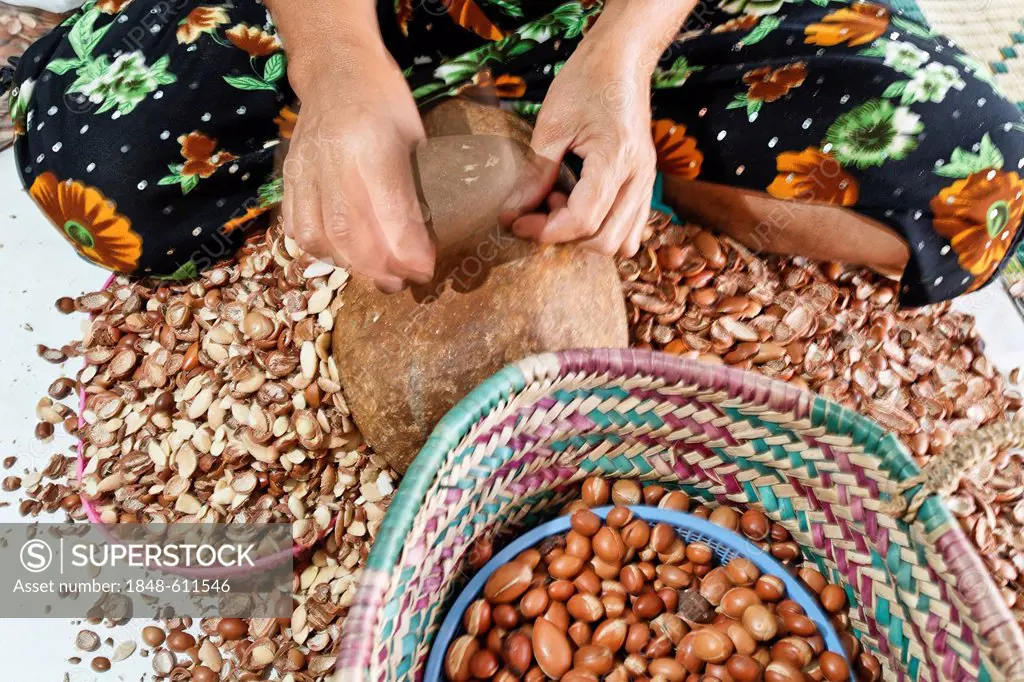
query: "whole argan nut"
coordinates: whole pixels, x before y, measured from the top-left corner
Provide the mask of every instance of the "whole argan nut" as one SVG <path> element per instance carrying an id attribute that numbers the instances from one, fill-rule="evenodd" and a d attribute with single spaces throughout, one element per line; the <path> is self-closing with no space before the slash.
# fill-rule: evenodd
<path id="1" fill-rule="evenodd" d="M 165 641 L 166 635 L 164 630 L 155 626 L 145 626 L 142 631 L 142 640 L 149 647 L 154 648 L 158 647 Z M 224 637 L 224 633 L 221 630 L 221 624 L 228 620 L 236 620 L 241 621 L 243 627 L 242 634 L 243 636 L 247 628 L 241 619 L 222 619 L 218 625 L 218 631 Z"/>
<path id="2" fill-rule="evenodd" d="M 591 672 L 574 668 L 568 672 L 561 678 L 561 682 L 599 682 L 599 679 L 597 675 Z"/>
<path id="3" fill-rule="evenodd" d="M 550 598 L 547 590 L 543 587 L 537 587 L 529 590 L 524 594 L 519 603 L 519 610 L 523 617 L 527 619 L 533 619 L 541 615 L 547 608 L 550 602 Z M 466 629 L 469 634 L 475 634 L 467 627 Z"/>
<path id="4" fill-rule="evenodd" d="M 712 511 L 708 520 L 712 523 L 732 531 L 736 531 L 739 527 L 739 520 L 740 516 L 736 511 L 729 507 L 721 506 Z"/>
<path id="5" fill-rule="evenodd" d="M 519 623 L 520 615 L 516 608 L 508 604 L 501 604 L 492 609 L 491 617 L 494 624 L 504 630 L 508 631 L 516 627 Z"/>
<path id="6" fill-rule="evenodd" d="M 582 498 L 588 507 L 596 507 L 608 504 L 611 498 L 611 486 L 607 480 L 600 477 L 592 476 L 585 480 L 582 487 Z"/>
<path id="7" fill-rule="evenodd" d="M 661 498 L 658 504 L 659 508 L 685 512 L 690 510 L 690 499 L 688 495 L 681 491 L 671 491 Z"/>
<path id="8" fill-rule="evenodd" d="M 827 682 L 848 682 L 850 674 L 849 666 L 846 660 L 840 655 L 830 651 L 826 651 L 821 654 L 818 661 L 821 672 Z"/>
<path id="9" fill-rule="evenodd" d="M 629 629 L 624 619 L 616 618 L 617 619 L 606 620 L 600 623 L 593 632 L 591 643 L 602 646 L 610 650 L 613 654 L 619 651 L 625 643 Z"/>
<path id="10" fill-rule="evenodd" d="M 485 585 L 483 592 L 485 598 L 493 604 L 501 604 L 510 603 L 519 599 L 530 586 L 532 579 L 532 570 L 524 564 L 517 562 L 512 562 L 502 566 L 495 571 Z"/>
<path id="11" fill-rule="evenodd" d="M 763 674 L 763 668 L 756 660 L 747 655 L 738 654 L 731 657 L 726 664 L 726 669 L 735 682 L 759 682 Z"/>
<path id="12" fill-rule="evenodd" d="M 633 514 L 629 508 L 624 506 L 617 506 L 608 512 L 606 519 L 607 526 L 613 529 L 618 529 L 622 528 L 632 520 Z"/>
<path id="13" fill-rule="evenodd" d="M 582 647 L 574 654 L 573 663 L 574 668 L 593 673 L 600 676 L 604 675 L 610 671 L 614 664 L 614 657 L 612 652 L 605 647 L 594 644 Z"/>
<path id="14" fill-rule="evenodd" d="M 733 584 L 737 586 L 750 586 L 754 584 L 761 575 L 761 572 L 753 562 L 748 559 L 741 557 L 735 557 L 726 566 L 726 572 Z"/>
<path id="15" fill-rule="evenodd" d="M 190 634 L 181 630 L 173 630 L 168 636 L 166 642 L 169 649 L 179 653 L 186 651 L 195 645 L 195 638 Z"/>
<path id="16" fill-rule="evenodd" d="M 804 682 L 804 677 L 802 672 L 788 663 L 780 661 L 772 660 L 765 669 L 764 678 L 765 682 Z"/>
<path id="17" fill-rule="evenodd" d="M 590 594 L 582 595 L 578 594 L 569 599 L 566 605 L 570 615 L 577 620 L 587 623 L 592 623 L 601 619 L 604 615 L 604 607 L 602 601 L 597 596 Z"/>
<path id="18" fill-rule="evenodd" d="M 604 561 L 610 563 L 617 563 L 621 562 L 625 555 L 624 544 L 620 536 L 613 528 L 607 527 L 602 527 L 592 539 L 592 544 L 595 555 Z"/>
<path id="19" fill-rule="evenodd" d="M 661 598 L 655 593 L 645 593 L 636 598 L 634 602 L 632 612 L 639 618 L 643 620 L 650 620 L 654 618 L 665 610 L 665 605 Z"/>
<path id="20" fill-rule="evenodd" d="M 710 603 L 716 607 L 720 604 L 726 592 L 732 587 L 732 583 L 729 579 L 724 567 L 716 567 L 706 574 L 701 582 L 699 590 L 700 594 Z"/>
<path id="21" fill-rule="evenodd" d="M 548 567 L 548 572 L 552 578 L 563 580 L 572 580 L 582 571 L 585 564 L 585 560 L 578 556 L 571 554 L 563 554 L 550 563 Z"/>
<path id="22" fill-rule="evenodd" d="M 613 484 L 611 492 L 611 499 L 613 504 L 620 506 L 632 506 L 639 505 L 643 499 L 642 486 L 636 481 L 632 479 L 620 479 Z"/>
<path id="23" fill-rule="evenodd" d="M 705 565 L 710 564 L 714 556 L 713 550 L 706 544 L 702 542 L 696 542 L 689 544 L 686 548 L 686 559 L 695 565 Z"/>
<path id="24" fill-rule="evenodd" d="M 567 631 L 571 621 L 571 617 L 568 611 L 565 603 L 559 602 L 552 602 L 545 613 L 543 618 L 559 628 L 563 632 Z"/>
<path id="25" fill-rule="evenodd" d="M 721 599 L 720 606 L 722 613 L 733 619 L 739 619 L 748 607 L 755 604 L 761 604 L 762 600 L 757 596 L 756 592 L 748 587 L 734 587 L 726 592 Z"/>
<path id="26" fill-rule="evenodd" d="M 558 680 L 572 667 L 572 647 L 565 633 L 560 628 L 543 617 L 534 622 L 532 642 L 534 656 L 538 665 L 547 677 Z"/>
<path id="27" fill-rule="evenodd" d="M 602 523 L 600 518 L 589 509 L 575 511 L 570 518 L 570 523 L 573 530 L 582 535 L 589 538 L 596 534 L 601 527 Z"/>
<path id="28" fill-rule="evenodd" d="M 785 632 L 805 638 L 812 636 L 817 632 L 817 628 L 813 621 L 804 615 L 792 614 L 787 613 L 783 617 L 783 628 Z"/>
<path id="29" fill-rule="evenodd" d="M 773 603 L 779 601 L 785 595 L 785 586 L 782 580 L 776 576 L 772 575 L 762 575 L 755 584 L 755 591 L 760 599 L 766 602 Z"/>
<path id="30" fill-rule="evenodd" d="M 798 570 L 798 577 L 816 594 L 820 594 L 828 583 L 825 578 L 820 572 L 813 568 L 805 567 Z"/>
<path id="31" fill-rule="evenodd" d="M 773 660 L 786 662 L 791 664 L 795 668 L 800 669 L 809 664 L 813 657 L 813 652 L 810 646 L 804 639 L 797 637 L 785 637 L 774 644 L 771 648 L 771 656 Z"/>
<path id="32" fill-rule="evenodd" d="M 836 613 L 842 610 L 846 606 L 847 600 L 847 596 L 845 590 L 837 585 L 833 584 L 829 584 L 824 587 L 819 596 L 822 606 L 830 613 Z"/>
<path id="33" fill-rule="evenodd" d="M 743 534 L 750 539 L 756 541 L 761 541 L 768 537 L 770 530 L 770 522 L 765 514 L 759 510 L 749 509 L 740 518 L 740 529 Z"/>
<path id="34" fill-rule="evenodd" d="M 705 667 L 705 662 L 696 656 L 693 650 L 693 645 L 697 632 L 691 630 L 680 642 L 677 648 L 675 658 L 689 673 L 696 673 Z"/>
<path id="35" fill-rule="evenodd" d="M 757 649 L 757 643 L 741 624 L 737 622 L 733 622 L 725 625 L 725 632 L 733 642 L 736 652 L 743 655 L 752 655 Z"/>
<path id="36" fill-rule="evenodd" d="M 557 580 L 547 585 L 547 592 L 551 600 L 562 602 L 568 601 L 575 593 L 576 589 L 574 581 L 564 580 Z"/>
<path id="37" fill-rule="evenodd" d="M 675 529 L 667 523 L 658 523 L 653 529 L 651 533 L 650 542 L 651 547 L 658 553 L 666 552 L 672 544 L 677 538 Z"/>
<path id="38" fill-rule="evenodd" d="M 662 657 L 651 661 L 648 665 L 648 671 L 652 677 L 658 677 L 663 678 L 669 682 L 684 682 L 686 675 L 686 671 L 682 665 L 672 658 Z"/>
<path id="39" fill-rule="evenodd" d="M 574 645 L 578 647 L 586 646 L 591 644 L 593 634 L 591 626 L 586 622 L 578 621 L 571 624 L 567 630 L 567 634 Z"/>
<path id="40" fill-rule="evenodd" d="M 630 624 L 627 634 L 624 646 L 627 653 L 632 654 L 638 653 L 646 647 L 651 637 L 651 631 L 649 626 L 645 623 L 641 622 Z"/>
<path id="41" fill-rule="evenodd" d="M 766 642 L 774 638 L 778 630 L 776 619 L 774 615 L 763 605 L 752 605 L 746 609 L 742 615 L 741 620 L 743 626 L 755 640 L 762 642 Z"/>
<path id="42" fill-rule="evenodd" d="M 645 521 L 641 519 L 636 519 L 625 526 L 621 532 L 621 537 L 624 544 L 628 547 L 637 550 L 641 550 L 647 545 L 651 535 L 651 529 L 649 524 Z"/>
<path id="43" fill-rule="evenodd" d="M 516 632 L 506 638 L 502 648 L 502 654 L 508 668 L 513 673 L 517 675 L 524 675 L 531 665 L 533 660 L 533 648 L 531 638 L 520 632 Z"/>
<path id="44" fill-rule="evenodd" d="M 470 635 L 463 635 L 453 642 L 445 657 L 444 663 L 445 675 L 452 682 L 467 682 L 471 677 L 470 665 L 473 657 L 479 649 L 479 645 L 476 639 Z"/>
<path id="45" fill-rule="evenodd" d="M 598 594 L 601 589 L 601 579 L 592 568 L 586 567 L 573 581 L 573 585 L 578 592 L 585 594 Z"/>
<path id="46" fill-rule="evenodd" d="M 470 661 L 470 672 L 473 678 L 486 680 L 491 678 L 496 674 L 500 667 L 500 662 L 496 654 L 486 649 L 482 649 L 477 651 L 472 657 Z"/>
<path id="47" fill-rule="evenodd" d="M 486 634 L 490 627 L 491 623 L 491 608 L 489 603 L 483 599 L 479 599 L 470 604 L 464 615 L 463 623 L 466 633 L 475 636 Z"/>
<path id="48" fill-rule="evenodd" d="M 694 655 L 702 661 L 714 663 L 723 663 L 734 653 L 734 647 L 732 642 L 726 634 L 715 628 L 707 628 L 697 631 L 692 646 Z"/>

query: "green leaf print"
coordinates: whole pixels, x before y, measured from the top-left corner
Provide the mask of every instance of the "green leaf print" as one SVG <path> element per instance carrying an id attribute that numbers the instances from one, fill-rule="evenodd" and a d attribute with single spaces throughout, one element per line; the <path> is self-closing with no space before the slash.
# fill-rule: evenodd
<path id="1" fill-rule="evenodd" d="M 954 149 L 948 162 L 936 167 L 934 173 L 943 177 L 954 178 L 965 178 L 973 174 L 992 169 L 1001 170 L 1005 162 L 1003 155 L 991 140 L 987 133 L 982 137 L 977 153 L 958 147 Z"/>
<path id="2" fill-rule="evenodd" d="M 507 15 L 514 18 L 523 18 L 523 12 L 519 5 L 519 0 L 485 0 L 485 4 L 491 5 L 500 9 Z"/>
<path id="3" fill-rule="evenodd" d="M 909 82 L 910 81 L 897 81 L 890 84 L 884 91 L 882 96 L 888 98 L 900 98 L 903 94 Z"/>
<path id="4" fill-rule="evenodd" d="M 94 31 L 94 25 L 97 19 L 103 14 L 94 7 L 85 11 L 76 22 L 68 34 L 69 43 L 77 56 L 84 60 L 90 57 L 109 29 L 111 24 Z"/>
<path id="5" fill-rule="evenodd" d="M 278 52 L 269 57 L 264 67 L 263 80 L 269 83 L 273 83 L 281 79 L 286 74 L 286 58 L 284 53 Z"/>
<path id="6" fill-rule="evenodd" d="M 162 84 L 176 83 L 177 78 L 166 70 L 169 60 L 163 57 L 152 66 L 147 66 L 142 52 L 136 51 L 119 55 L 113 63 L 109 63 L 107 56 L 103 55 L 90 60 L 78 71 L 76 81 L 68 88 L 67 93 L 79 93 L 85 95 L 91 103 L 100 105 L 94 113 L 101 114 L 116 108 L 120 114 L 128 114 Z"/>
<path id="7" fill-rule="evenodd" d="M 280 204 L 283 199 L 283 178 L 273 178 L 261 186 L 258 191 L 259 201 L 259 205 L 263 208 Z"/>
<path id="8" fill-rule="evenodd" d="M 47 64 L 47 70 L 51 71 L 59 75 L 63 75 L 70 71 L 81 68 L 84 64 L 83 60 L 79 59 L 54 59 Z"/>
<path id="9" fill-rule="evenodd" d="M 673 89 L 682 86 L 692 73 L 703 70 L 704 66 L 690 65 L 686 57 L 682 56 L 675 60 L 669 68 L 665 69 L 657 66 L 652 77 L 652 89 Z"/>
<path id="10" fill-rule="evenodd" d="M 266 82 L 262 79 L 247 75 L 245 76 L 224 76 L 223 79 L 231 86 L 241 90 L 251 91 L 266 90 L 277 92 L 277 88 L 274 84 Z"/>
<path id="11" fill-rule="evenodd" d="M 748 46 L 760 42 L 781 25 L 781 20 L 773 16 L 764 16 L 755 28 L 738 42 L 742 46 Z"/>
<path id="12" fill-rule="evenodd" d="M 825 7 L 829 4 L 829 0 L 811 0 L 812 3 L 820 7 Z"/>
<path id="13" fill-rule="evenodd" d="M 924 39 L 931 39 L 937 37 L 934 31 L 922 25 L 895 14 L 891 18 L 893 24 L 910 34 L 916 37 Z"/>
<path id="14" fill-rule="evenodd" d="M 177 268 L 173 273 L 166 275 L 155 275 L 154 279 L 179 280 L 195 279 L 198 275 L 198 268 L 196 264 L 192 259 Z"/>
<path id="15" fill-rule="evenodd" d="M 924 129 L 920 116 L 906 107 L 895 105 L 887 99 L 873 99 L 839 116 L 826 133 L 825 142 L 832 145 L 831 153 L 842 165 L 854 165 L 859 168 L 884 165 L 888 162 L 905 159 L 918 145 L 917 137 Z"/>

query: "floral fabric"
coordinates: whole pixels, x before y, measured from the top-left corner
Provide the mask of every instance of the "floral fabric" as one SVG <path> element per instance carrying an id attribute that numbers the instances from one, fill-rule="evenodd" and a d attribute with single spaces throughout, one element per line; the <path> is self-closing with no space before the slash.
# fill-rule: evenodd
<path id="1" fill-rule="evenodd" d="M 653 75 L 652 126 L 660 173 L 761 191 L 782 200 L 816 202 L 847 208 L 893 228 L 907 241 L 912 255 L 900 291 L 903 305 L 922 305 L 976 289 L 992 279 L 1024 234 L 1024 121 L 1019 110 L 995 90 L 986 70 L 949 41 L 880 2 L 856 0 L 714 0 L 699 6 L 662 58 Z M 294 130 L 297 105 L 285 78 L 286 58 L 267 9 L 257 0 L 158 3 L 153 0 L 103 0 L 93 2 L 31 48 L 21 64 L 12 100 L 19 166 L 32 195 L 58 229 L 84 257 L 112 270 L 184 278 L 228 254 L 280 199 L 281 183 L 272 176 L 274 147 Z M 452 96 L 493 99 L 528 118 L 535 116 L 552 80 L 602 11 L 596 0 L 449 0 L 436 8 L 406 0 L 381 0 L 378 7 L 382 35 L 423 108 Z"/>

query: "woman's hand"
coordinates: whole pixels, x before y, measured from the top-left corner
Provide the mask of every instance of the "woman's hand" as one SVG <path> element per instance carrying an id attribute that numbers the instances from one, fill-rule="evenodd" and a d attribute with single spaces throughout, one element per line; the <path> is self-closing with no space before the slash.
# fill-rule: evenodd
<path id="1" fill-rule="evenodd" d="M 674 35 L 671 13 L 653 11 L 661 2 L 638 2 L 630 10 L 624 0 L 606 3 L 606 9 L 555 78 L 540 109 L 531 144 L 535 157 L 506 204 L 502 219 L 519 236 L 549 243 L 576 241 L 605 254 L 633 255 L 639 248 L 649 212 L 657 161 L 650 131 L 650 76 L 668 40 L 664 29 L 655 34 L 645 24 L 669 28 L 667 36 Z M 558 192 L 551 194 L 562 158 L 570 150 L 585 160 L 580 180 L 567 198 Z M 675 2 L 675 13 L 686 6 L 690 2 Z M 544 203 L 550 212 L 536 212 Z"/>
<path id="2" fill-rule="evenodd" d="M 412 152 L 424 135 L 420 116 L 401 72 L 388 55 L 375 48 L 364 54 L 349 52 L 344 59 L 327 59 L 293 80 L 301 99 L 301 109 L 284 165 L 284 198 L 282 208 L 285 232 L 311 255 L 331 260 L 373 280 L 381 290 L 394 293 L 410 282 L 428 281 L 434 269 L 434 250 L 426 229 L 415 188 L 411 166 Z"/>

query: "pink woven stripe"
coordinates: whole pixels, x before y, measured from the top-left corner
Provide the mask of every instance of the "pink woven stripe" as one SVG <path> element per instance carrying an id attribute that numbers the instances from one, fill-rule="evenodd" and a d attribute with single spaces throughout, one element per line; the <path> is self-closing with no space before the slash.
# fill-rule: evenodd
<path id="1" fill-rule="evenodd" d="M 360 676 L 351 678 L 353 682 L 361 679 L 361 670 L 369 664 L 372 647 L 372 638 L 366 635 L 374 632 L 379 612 L 383 605 L 390 578 L 388 574 L 379 570 L 366 570 L 362 575 L 361 581 L 342 629 L 342 635 L 339 641 L 337 671 L 357 671 Z M 338 679 L 350 682 L 345 676 Z"/>

